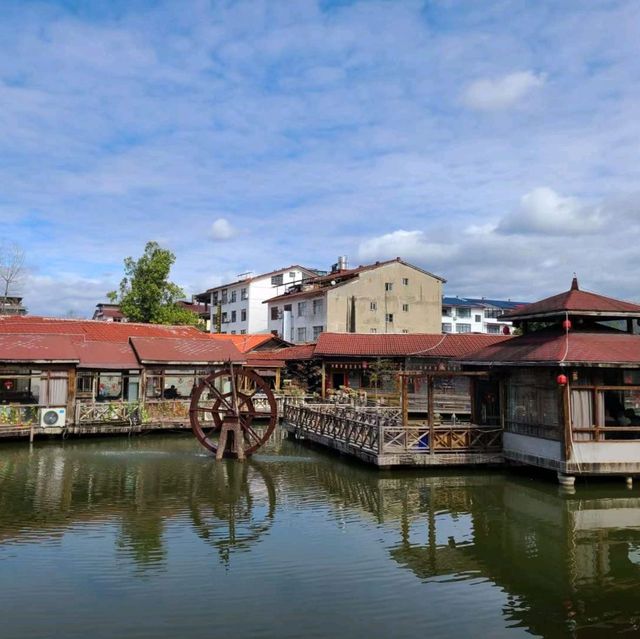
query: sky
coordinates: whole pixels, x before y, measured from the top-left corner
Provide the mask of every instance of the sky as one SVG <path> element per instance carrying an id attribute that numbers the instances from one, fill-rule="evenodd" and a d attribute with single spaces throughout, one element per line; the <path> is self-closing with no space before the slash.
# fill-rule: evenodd
<path id="1" fill-rule="evenodd" d="M 398 256 L 446 279 L 445 294 L 532 301 L 567 289 L 575 271 L 583 288 L 624 299 L 640 300 L 637 271 L 640 255 L 640 4 L 637 0 L 353 1 L 299 0 L 61 0 L 55 1 L 0 0 L 0 243 L 21 245 L 29 267 L 19 287 L 31 314 L 88 316 L 123 277 L 123 258 L 140 256 L 151 239 L 176 253 L 172 277 L 189 296 L 253 270 L 256 274 L 295 264 L 326 270 L 344 254 L 352 266 Z"/>

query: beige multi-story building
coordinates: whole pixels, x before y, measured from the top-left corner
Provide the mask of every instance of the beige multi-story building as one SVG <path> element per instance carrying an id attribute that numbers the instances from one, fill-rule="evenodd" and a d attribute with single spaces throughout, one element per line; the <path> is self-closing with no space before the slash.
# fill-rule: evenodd
<path id="1" fill-rule="evenodd" d="M 441 302 L 443 279 L 406 262 L 399 258 L 351 269 L 347 268 L 345 257 L 340 259 L 330 273 L 292 285 L 282 294 L 267 300 L 268 308 L 269 330 L 275 332 L 284 339 L 296 343 L 315 341 L 321 332 L 372 333 L 441 333 Z"/>

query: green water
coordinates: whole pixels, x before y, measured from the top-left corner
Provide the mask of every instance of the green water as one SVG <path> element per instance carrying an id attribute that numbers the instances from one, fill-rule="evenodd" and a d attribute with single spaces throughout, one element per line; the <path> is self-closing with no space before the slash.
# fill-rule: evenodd
<path id="1" fill-rule="evenodd" d="M 3 444 L 0 449 L 0 638 L 55 638 L 328 637 L 579 637 L 640 636 L 640 490 L 628 490 L 621 482 L 578 486 L 574 495 L 563 494 L 551 480 L 497 472 L 377 472 L 289 441 L 278 441 L 247 463 L 212 461 L 188 435 L 53 443 Z"/>

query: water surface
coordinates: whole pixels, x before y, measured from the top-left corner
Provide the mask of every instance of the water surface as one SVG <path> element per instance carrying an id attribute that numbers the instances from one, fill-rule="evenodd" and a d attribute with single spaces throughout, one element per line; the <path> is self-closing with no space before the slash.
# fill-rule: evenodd
<path id="1" fill-rule="evenodd" d="M 3 639 L 57 637 L 83 638 L 300 637 L 568 637 L 640 636 L 640 491 L 626 489 L 622 482 L 578 486 L 574 495 L 563 494 L 552 481 L 500 472 L 379 472 L 279 438 L 249 462 L 216 462 L 188 435 L 38 443 L 31 449 L 22 443 L 0 445 L 0 635 Z"/>

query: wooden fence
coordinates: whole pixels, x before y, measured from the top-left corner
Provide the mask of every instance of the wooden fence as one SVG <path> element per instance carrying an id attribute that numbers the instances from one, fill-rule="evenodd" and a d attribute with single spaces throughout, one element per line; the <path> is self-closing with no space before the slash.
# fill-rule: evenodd
<path id="1" fill-rule="evenodd" d="M 367 409 L 319 404 L 293 405 L 285 403 L 282 419 L 295 431 L 302 435 L 308 434 L 328 438 L 348 447 L 353 447 L 379 455 L 389 453 L 410 452 L 416 454 L 426 454 L 482 452 L 500 451 L 502 446 L 502 429 L 492 426 L 481 426 L 469 423 L 439 423 L 433 430 L 432 442 L 427 424 L 402 425 L 398 409 Z"/>

